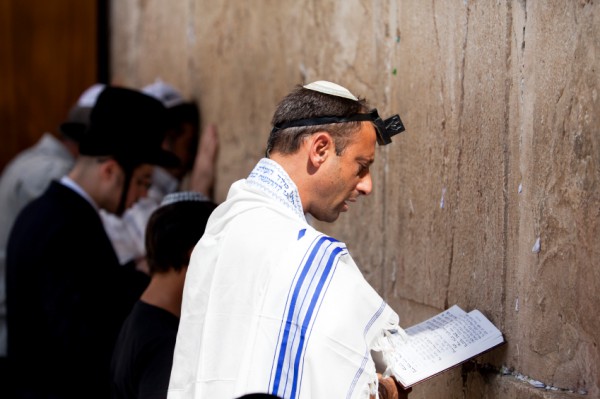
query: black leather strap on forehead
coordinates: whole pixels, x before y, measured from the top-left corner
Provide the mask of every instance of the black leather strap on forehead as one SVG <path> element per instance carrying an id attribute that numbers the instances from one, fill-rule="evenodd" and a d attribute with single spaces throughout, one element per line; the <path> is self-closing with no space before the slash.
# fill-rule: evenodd
<path id="1" fill-rule="evenodd" d="M 343 123 L 359 121 L 369 121 L 373 123 L 377 132 L 377 141 L 379 145 L 385 145 L 391 143 L 391 137 L 405 130 L 404 126 L 398 114 L 383 121 L 379 116 L 377 110 L 373 109 L 368 113 L 359 113 L 347 117 L 331 116 L 327 116 L 302 119 L 276 124 L 273 128 L 271 133 L 291 127 L 314 126 L 338 123 Z"/>

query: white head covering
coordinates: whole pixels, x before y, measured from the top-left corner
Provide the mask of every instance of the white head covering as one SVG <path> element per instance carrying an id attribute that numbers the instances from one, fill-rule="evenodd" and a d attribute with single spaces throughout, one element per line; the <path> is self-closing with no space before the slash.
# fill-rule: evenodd
<path id="1" fill-rule="evenodd" d="M 183 191 L 179 192 L 176 192 L 168 194 L 164 197 L 160 205 L 161 207 L 164 206 L 179 202 L 188 201 L 192 201 L 203 202 L 210 201 L 210 199 L 204 195 L 198 192 L 190 191 Z"/>
<path id="2" fill-rule="evenodd" d="M 167 108 L 171 108 L 181 104 L 186 103 L 186 101 L 180 92 L 170 85 L 166 83 L 159 79 L 158 79 L 153 83 L 148 85 L 142 88 L 142 92 L 157 99 Z"/>
<path id="3" fill-rule="evenodd" d="M 358 98 L 352 94 L 349 90 L 337 84 L 327 81 L 320 80 L 322 81 L 316 81 L 303 86 L 303 87 L 307 89 L 316 91 L 327 94 L 341 97 L 353 100 L 358 102 Z"/>
<path id="4" fill-rule="evenodd" d="M 79 107 L 84 107 L 93 108 L 99 95 L 104 89 L 107 85 L 100 83 L 96 83 L 84 91 L 79 98 L 76 104 Z"/>

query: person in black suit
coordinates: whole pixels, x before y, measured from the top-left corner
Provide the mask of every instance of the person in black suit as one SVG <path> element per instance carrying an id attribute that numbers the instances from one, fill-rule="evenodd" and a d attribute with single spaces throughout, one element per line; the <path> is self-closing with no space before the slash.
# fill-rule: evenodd
<path id="1" fill-rule="evenodd" d="M 90 125 L 80 144 L 80 155 L 70 173 L 59 181 L 53 181 L 45 192 L 21 211 L 10 234 L 7 250 L 7 302 L 8 358 L 16 398 L 105 398 L 109 396 L 109 369 L 112 350 L 122 322 L 147 285 L 150 277 L 129 266 L 121 266 L 99 216 L 98 209 L 120 214 L 148 192 L 154 164 L 169 167 L 176 166 L 177 158 L 160 147 L 166 131 L 166 109 L 159 101 L 136 90 L 108 86 L 100 94 L 90 116 Z"/>

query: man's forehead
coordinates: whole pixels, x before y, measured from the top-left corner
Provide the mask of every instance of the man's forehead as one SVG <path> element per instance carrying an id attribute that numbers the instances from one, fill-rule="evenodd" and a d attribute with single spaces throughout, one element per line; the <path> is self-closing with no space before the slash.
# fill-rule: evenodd
<path id="1" fill-rule="evenodd" d="M 377 137 L 375 129 L 372 123 L 368 122 L 362 122 L 360 129 L 355 136 L 354 139 L 350 145 L 353 147 L 353 152 L 355 152 L 355 157 L 373 162 L 375 155 L 375 150 Z"/>

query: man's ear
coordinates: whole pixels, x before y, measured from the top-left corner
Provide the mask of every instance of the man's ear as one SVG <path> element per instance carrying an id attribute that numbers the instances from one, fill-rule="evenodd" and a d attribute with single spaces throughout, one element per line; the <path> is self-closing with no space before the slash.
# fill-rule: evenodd
<path id="1" fill-rule="evenodd" d="M 112 158 L 109 158 L 104 160 L 100 160 L 101 163 L 100 168 L 101 177 L 105 180 L 109 180 L 115 176 L 120 170 L 119 166 L 116 160 Z"/>
<path id="2" fill-rule="evenodd" d="M 311 164 L 315 167 L 319 167 L 327 158 L 329 156 L 330 152 L 334 150 L 334 144 L 333 139 L 329 133 L 324 131 L 315 133 L 310 137 L 309 142 L 309 156 Z"/>

